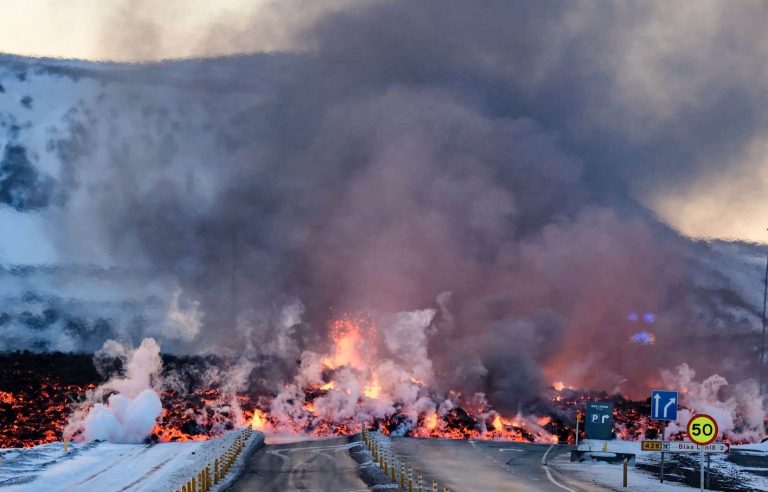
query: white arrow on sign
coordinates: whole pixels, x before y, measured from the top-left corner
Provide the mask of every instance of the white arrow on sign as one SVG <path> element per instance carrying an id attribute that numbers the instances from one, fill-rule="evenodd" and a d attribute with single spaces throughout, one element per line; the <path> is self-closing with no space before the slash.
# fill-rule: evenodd
<path id="1" fill-rule="evenodd" d="M 655 403 L 654 401 L 655 406 L 654 415 L 658 416 L 659 414 L 659 407 L 661 396 L 657 393 L 654 397 Z"/>
<path id="2" fill-rule="evenodd" d="M 663 417 L 666 418 L 667 416 L 668 408 L 673 404 L 676 402 L 676 398 L 671 398 L 669 402 L 665 405 L 663 412 Z M 657 396 L 658 398 L 658 393 Z"/>

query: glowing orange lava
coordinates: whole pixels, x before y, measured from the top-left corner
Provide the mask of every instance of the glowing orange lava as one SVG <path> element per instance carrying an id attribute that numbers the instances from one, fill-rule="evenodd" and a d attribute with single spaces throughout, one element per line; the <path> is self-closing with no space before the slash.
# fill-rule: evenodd
<path id="1" fill-rule="evenodd" d="M 374 373 L 373 380 L 369 385 L 365 387 L 364 392 L 365 396 L 371 399 L 376 399 L 380 397 L 381 391 L 381 387 L 378 381 L 378 378 Z"/>
<path id="2" fill-rule="evenodd" d="M 331 336 L 333 343 L 332 353 L 323 358 L 323 364 L 331 370 L 342 366 L 347 366 L 362 370 L 367 367 L 367 362 L 372 354 L 370 339 L 372 328 L 370 321 L 363 319 L 355 319 L 346 317 L 333 322 L 331 326 Z"/>
<path id="3" fill-rule="evenodd" d="M 3 391 L 0 391 L 0 403 L 9 405 L 15 403 L 15 399 L 12 393 Z"/>
<path id="4" fill-rule="evenodd" d="M 426 429 L 430 431 L 434 431 L 437 427 L 438 423 L 438 417 L 436 413 L 431 413 L 426 417 L 424 426 L 425 425 Z"/>
<path id="5" fill-rule="evenodd" d="M 252 428 L 255 430 L 263 431 L 266 427 L 268 423 L 267 417 L 265 413 L 259 409 L 257 407 L 254 411 L 253 417 L 251 423 Z"/>

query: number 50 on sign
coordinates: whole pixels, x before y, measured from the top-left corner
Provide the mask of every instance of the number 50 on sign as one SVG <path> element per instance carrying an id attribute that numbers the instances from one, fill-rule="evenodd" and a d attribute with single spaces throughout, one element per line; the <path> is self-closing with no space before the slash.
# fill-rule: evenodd
<path id="1" fill-rule="evenodd" d="M 716 422 L 711 416 L 704 414 L 699 414 L 692 417 L 688 423 L 687 428 L 687 433 L 690 440 L 695 443 L 701 446 L 704 446 L 714 442 L 718 434 L 718 427 Z"/>

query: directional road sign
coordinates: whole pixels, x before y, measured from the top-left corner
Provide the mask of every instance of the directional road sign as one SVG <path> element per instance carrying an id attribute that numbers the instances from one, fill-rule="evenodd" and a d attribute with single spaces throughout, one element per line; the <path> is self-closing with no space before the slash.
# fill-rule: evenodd
<path id="1" fill-rule="evenodd" d="M 731 446 L 727 443 L 716 442 L 703 446 L 699 446 L 691 442 L 675 441 L 641 441 L 641 451 L 670 452 L 688 452 L 692 453 L 696 452 L 715 453 L 729 453 Z"/>
<path id="2" fill-rule="evenodd" d="M 707 445 L 715 441 L 719 431 L 717 423 L 711 416 L 704 414 L 693 415 L 687 426 L 687 436 L 696 444 L 703 446 Z"/>
<path id="3" fill-rule="evenodd" d="M 677 412 L 679 399 L 677 391 L 653 390 L 651 396 L 651 418 L 655 420 L 666 420 L 673 421 L 677 419 Z"/>
<path id="4" fill-rule="evenodd" d="M 587 419 L 585 427 L 585 431 L 587 438 L 591 439 L 608 440 L 612 438 L 613 410 L 613 402 L 607 401 L 588 401 L 586 407 L 587 415 Z"/>

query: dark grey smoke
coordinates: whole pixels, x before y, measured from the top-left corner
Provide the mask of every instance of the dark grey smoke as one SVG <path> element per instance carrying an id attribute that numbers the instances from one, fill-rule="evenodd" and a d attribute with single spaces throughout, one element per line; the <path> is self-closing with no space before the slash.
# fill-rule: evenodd
<path id="1" fill-rule="evenodd" d="M 481 2 L 386 1 L 329 14 L 298 37 L 312 52 L 299 55 L 255 55 L 226 60 L 162 64 L 125 71 L 126 80 L 161 80 L 184 96 L 184 111 L 167 110 L 159 101 L 137 109 L 126 89 L 125 112 L 141 112 L 141 126 L 115 131 L 106 142 L 108 157 L 71 158 L 72 184 L 91 172 L 100 186 L 89 189 L 99 235 L 107 234 L 109 251 L 121 264 L 134 263 L 178 282 L 187 298 L 201 302 L 204 329 L 194 341 L 176 346 L 177 350 L 224 347 L 239 351 L 248 342 L 256 353 L 278 336 L 270 327 L 283 306 L 299 298 L 306 308 L 305 323 L 294 328 L 292 358 L 303 348 L 326 342 L 326 321 L 343 312 L 392 312 L 434 306 L 445 291 L 430 348 L 438 378 L 447 388 L 485 392 L 500 410 L 512 410 L 556 379 L 607 390 L 620 386 L 641 395 L 658 376 L 652 369 L 687 362 L 703 374 L 718 372 L 737 379 L 754 375 L 757 310 L 760 271 L 731 260 L 724 247 L 688 240 L 658 221 L 640 200 L 650 191 L 673 189 L 765 133 L 768 98 L 760 77 L 768 68 L 764 27 L 768 14 L 763 3 L 730 4 L 712 26 L 708 12 L 719 4 L 706 3 L 689 18 L 684 7 L 665 3 L 504 1 Z M 663 47 L 649 44 L 648 32 L 678 23 L 687 29 Z M 654 346 L 630 343 L 629 337 L 640 330 L 654 332 Z M 184 112 L 207 115 L 204 129 L 189 124 Z M 736 246 L 749 256 L 752 246 Z"/>

